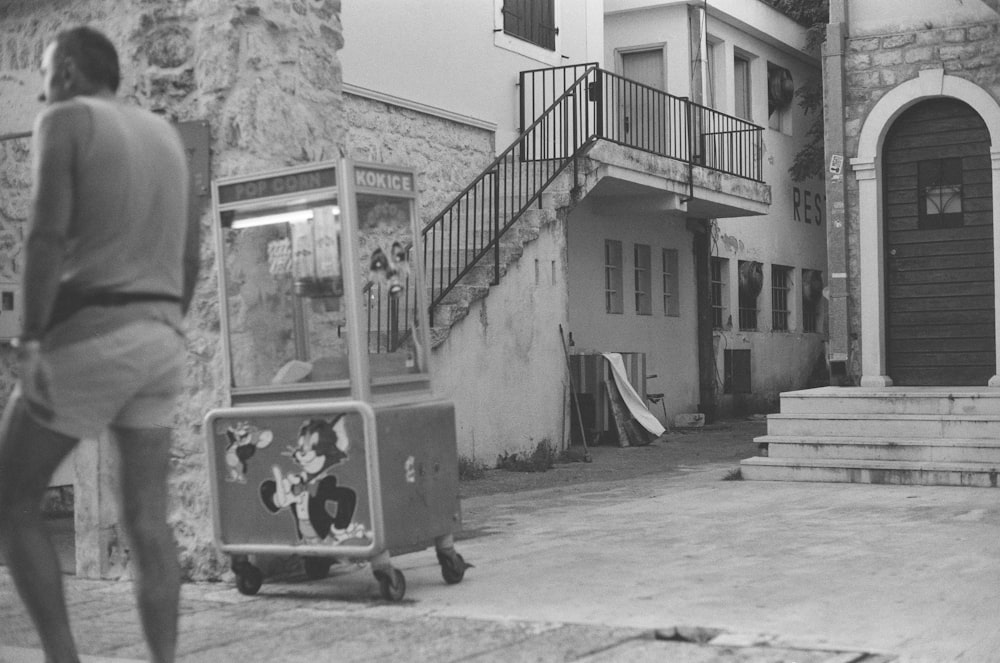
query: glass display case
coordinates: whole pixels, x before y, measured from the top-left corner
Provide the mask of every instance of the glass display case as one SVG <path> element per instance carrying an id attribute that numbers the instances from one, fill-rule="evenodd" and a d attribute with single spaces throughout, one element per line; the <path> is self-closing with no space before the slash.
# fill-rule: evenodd
<path id="1" fill-rule="evenodd" d="M 371 388 L 375 395 L 427 387 L 424 306 L 418 277 L 420 256 L 416 251 L 415 186 L 412 172 L 379 165 L 349 164 L 338 174 L 339 165 L 331 163 L 218 181 L 213 190 L 218 213 L 217 244 L 220 248 L 220 298 L 227 376 L 234 403 L 307 396 L 309 392 L 362 396 Z M 346 206 L 351 206 L 353 223 L 344 224 Z M 358 356 L 352 365 L 352 349 L 356 344 Z"/>

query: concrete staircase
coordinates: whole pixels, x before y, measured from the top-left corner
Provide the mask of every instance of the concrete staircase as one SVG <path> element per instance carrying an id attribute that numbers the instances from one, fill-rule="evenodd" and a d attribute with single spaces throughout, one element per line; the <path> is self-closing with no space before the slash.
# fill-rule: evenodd
<path id="1" fill-rule="evenodd" d="M 965 387 L 938 387 L 869 389 L 846 387 L 827 387 L 781 394 L 781 413 L 768 416 L 768 434 L 755 439 L 763 455 L 741 461 L 741 474 L 747 480 L 804 481 L 997 487 L 1000 468 L 1000 389 Z"/>
<path id="2" fill-rule="evenodd" d="M 563 173 L 552 182 L 541 196 L 541 205 L 536 204 L 529 208 L 501 238 L 499 272 L 501 279 L 522 256 L 526 246 L 538 238 L 543 228 L 558 220 L 558 214 L 574 204 L 570 191 L 573 181 L 571 173 Z M 465 318 L 474 304 L 489 294 L 494 277 L 494 259 L 491 255 L 484 258 L 466 275 L 434 310 L 434 320 L 431 330 L 431 345 L 434 349 L 447 339 L 453 326 Z M 449 246 L 448 237 L 431 242 L 431 246 Z M 461 250 L 455 250 L 450 258 L 457 264 L 462 261 Z M 437 251 L 436 264 L 447 264 L 448 257 Z M 428 272 L 424 278 L 429 283 L 431 276 Z"/>

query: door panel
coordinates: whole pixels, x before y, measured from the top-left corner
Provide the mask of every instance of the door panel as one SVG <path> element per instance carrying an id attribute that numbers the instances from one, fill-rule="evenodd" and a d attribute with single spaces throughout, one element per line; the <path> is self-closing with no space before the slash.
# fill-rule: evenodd
<path id="1" fill-rule="evenodd" d="M 628 144 L 639 148 L 662 153 L 666 151 L 665 140 L 667 135 L 664 123 L 668 109 L 665 98 L 659 93 L 666 90 L 664 52 L 662 48 L 621 53 L 622 76 L 641 85 L 626 88 L 620 99 L 621 107 L 621 116 L 625 124 L 623 134 Z"/>
<path id="2" fill-rule="evenodd" d="M 888 374 L 896 385 L 985 385 L 995 373 L 994 268 L 989 134 L 981 118 L 967 105 L 954 99 L 937 99 L 918 103 L 900 116 L 887 135 L 883 153 L 883 186 L 886 282 L 886 337 Z"/>

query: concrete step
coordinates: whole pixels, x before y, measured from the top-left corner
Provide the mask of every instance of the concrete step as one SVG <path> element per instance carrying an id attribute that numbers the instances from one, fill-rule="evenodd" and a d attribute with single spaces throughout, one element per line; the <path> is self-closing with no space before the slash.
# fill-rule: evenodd
<path id="1" fill-rule="evenodd" d="M 953 439 L 943 438 L 920 439 L 914 438 L 862 437 L 856 438 L 834 437 L 788 437 L 766 435 L 754 439 L 759 447 L 768 449 L 767 456 L 771 458 L 791 459 L 862 460 L 931 462 L 967 462 L 1000 464 L 1000 439 L 986 438 Z"/>
<path id="2" fill-rule="evenodd" d="M 768 434 L 786 437 L 845 437 L 864 438 L 876 433 L 879 437 L 898 438 L 1000 438 L 1000 415 L 867 414 L 790 414 L 782 413 L 768 415 Z"/>
<path id="3" fill-rule="evenodd" d="M 740 466 L 742 477 L 747 480 L 864 483 L 875 484 L 998 487 L 998 473 L 1000 466 L 980 463 L 955 463 L 857 460 L 789 459 L 762 457 L 753 457 L 742 461 Z"/>
<path id="4" fill-rule="evenodd" d="M 896 387 L 873 389 L 854 387 L 824 387 L 812 389 L 781 393 L 781 413 L 838 414 L 937 414 L 941 415 L 974 414 L 1000 415 L 1000 389 L 985 387 Z"/>

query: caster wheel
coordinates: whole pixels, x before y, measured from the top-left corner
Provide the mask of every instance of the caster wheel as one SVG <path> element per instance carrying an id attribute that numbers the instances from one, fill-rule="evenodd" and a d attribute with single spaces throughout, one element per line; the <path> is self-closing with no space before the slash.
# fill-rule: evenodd
<path id="1" fill-rule="evenodd" d="M 305 556 L 303 560 L 304 571 L 308 579 L 313 580 L 320 580 L 328 577 L 330 568 L 334 560 L 327 558 Z"/>
<path id="2" fill-rule="evenodd" d="M 447 584 L 458 584 L 463 580 L 466 569 L 472 566 L 464 560 L 461 554 L 454 552 L 449 554 L 438 551 L 437 555 L 441 570 L 442 577 Z"/>
<path id="3" fill-rule="evenodd" d="M 251 596 L 257 594 L 262 585 L 263 579 L 262 572 L 256 567 L 248 563 L 240 565 L 240 569 L 234 569 L 236 576 L 236 587 L 241 594 Z"/>
<path id="4" fill-rule="evenodd" d="M 386 600 L 396 602 L 400 601 L 404 596 L 406 588 L 405 578 L 402 572 L 395 568 L 391 568 L 387 571 L 379 570 L 373 572 L 378 581 L 381 596 Z"/>

